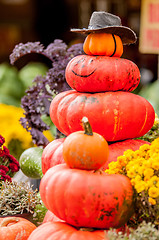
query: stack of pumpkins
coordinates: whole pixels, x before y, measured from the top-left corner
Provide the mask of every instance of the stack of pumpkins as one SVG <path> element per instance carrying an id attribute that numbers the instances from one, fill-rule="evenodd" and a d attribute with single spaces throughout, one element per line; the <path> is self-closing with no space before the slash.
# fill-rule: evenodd
<path id="1" fill-rule="evenodd" d="M 93 132 L 87 117 L 83 117 L 82 121 L 84 130 L 75 132 L 66 137 L 63 146 L 63 157 L 66 163 L 64 164 L 59 164 L 47 170 L 40 183 L 40 193 L 42 201 L 52 214 L 58 217 L 58 220 L 52 217 L 52 221 L 48 221 L 39 226 L 30 236 L 28 240 L 42 239 L 40 240 L 55 239 L 77 239 L 81 240 L 87 238 L 92 240 L 95 239 L 108 239 L 105 230 L 112 228 L 120 228 L 127 222 L 132 215 L 134 209 L 133 202 L 133 190 L 130 180 L 126 176 L 118 174 L 106 174 L 104 171 L 100 170 L 101 166 L 107 162 L 109 150 L 107 141 L 100 134 Z"/>
<path id="2" fill-rule="evenodd" d="M 130 92 L 136 89 L 140 81 L 140 72 L 136 64 L 129 60 L 121 58 L 123 51 L 123 44 L 129 44 L 136 41 L 135 33 L 131 29 L 121 26 L 119 17 L 105 12 L 93 12 L 90 22 L 90 26 L 95 25 L 102 25 L 100 21 L 104 21 L 104 27 L 98 31 L 98 29 L 92 30 L 81 30 L 89 33 L 84 42 L 83 49 L 86 54 L 74 57 L 68 64 L 66 68 L 66 82 L 75 90 L 66 91 L 59 94 L 52 101 L 50 107 L 50 116 L 53 122 L 58 129 L 67 136 L 71 133 L 82 129 L 81 122 L 82 117 L 85 116 L 88 118 L 94 132 L 101 134 L 109 143 L 109 159 L 102 168 L 104 169 L 108 168 L 108 163 L 116 160 L 118 156 L 122 155 L 124 151 L 128 149 L 137 150 L 143 144 L 148 142 L 134 139 L 144 135 L 153 126 L 155 115 L 153 107 L 146 99 Z M 42 167 L 44 173 L 52 166 L 64 162 L 62 151 L 65 138 L 57 139 L 48 144 L 43 153 Z M 110 26 L 111 21 L 117 21 Z M 109 26 L 105 26 L 109 21 Z"/>
<path id="3" fill-rule="evenodd" d="M 110 33 L 115 27 L 108 26 L 104 30 L 108 28 L 109 32 L 97 31 L 92 31 L 86 38 L 83 46 L 85 55 L 76 56 L 68 64 L 66 70 L 66 79 L 68 83 L 73 90 L 66 91 L 59 94 L 52 100 L 50 107 L 50 116 L 53 122 L 58 129 L 67 136 L 65 139 L 58 139 L 47 145 L 43 152 L 42 159 L 42 168 L 44 175 L 40 184 L 40 192 L 42 200 L 47 208 L 59 218 L 59 222 L 48 222 L 44 223 L 40 226 L 30 235 L 29 240 L 40 239 L 72 239 L 70 240 L 79 239 L 108 239 L 104 230 L 111 228 L 119 228 L 127 222 L 133 213 L 133 190 L 130 181 L 126 176 L 120 175 L 108 175 L 100 169 L 108 160 L 108 146 L 107 142 L 121 142 L 138 137 L 142 136 L 153 126 L 155 115 L 154 109 L 148 101 L 137 95 L 130 93 L 138 86 L 140 79 L 140 73 L 138 67 L 132 62 L 126 59 L 120 58 L 123 52 L 123 44 L 125 37 Z M 54 153 L 58 146 L 60 146 L 61 155 Z"/>
<path id="4" fill-rule="evenodd" d="M 117 57 L 101 56 L 80 55 L 72 59 L 68 64 L 66 70 L 66 80 L 71 87 L 75 89 L 63 92 L 56 96 L 51 103 L 50 108 L 50 116 L 53 122 L 60 131 L 66 135 L 82 129 L 81 120 L 83 116 L 87 116 L 94 131 L 100 134 L 109 142 L 119 141 L 132 138 L 136 138 L 144 135 L 152 126 L 154 122 L 154 110 L 150 103 L 147 100 L 140 96 L 132 93 L 130 91 L 135 89 L 139 83 L 140 75 L 138 68 L 134 63 L 129 60 Z M 93 39 L 96 34 L 92 34 L 92 36 L 88 35 Z M 104 35 L 104 33 L 100 33 L 99 35 Z M 95 49 L 98 46 L 94 45 Z"/>

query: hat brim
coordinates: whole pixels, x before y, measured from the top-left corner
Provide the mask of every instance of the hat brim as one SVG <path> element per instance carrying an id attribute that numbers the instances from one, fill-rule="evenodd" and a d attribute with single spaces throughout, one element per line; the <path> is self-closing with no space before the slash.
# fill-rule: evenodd
<path id="1" fill-rule="evenodd" d="M 87 34 L 92 33 L 102 32 L 118 35 L 121 39 L 123 44 L 131 44 L 136 42 L 137 38 L 137 37 L 134 31 L 127 27 L 123 26 L 111 26 L 109 27 L 102 28 L 96 29 L 84 29 L 86 28 L 80 29 L 71 29 L 71 32 L 79 33 L 83 34 Z"/>

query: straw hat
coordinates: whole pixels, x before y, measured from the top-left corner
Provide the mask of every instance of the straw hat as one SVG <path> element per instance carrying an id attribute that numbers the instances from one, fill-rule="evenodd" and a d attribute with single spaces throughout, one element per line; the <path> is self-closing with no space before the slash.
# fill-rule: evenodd
<path id="1" fill-rule="evenodd" d="M 96 11 L 94 12 L 93 12 L 89 22 L 88 28 L 78 29 L 71 29 L 72 33 L 73 32 L 84 34 L 88 34 L 94 32 L 102 32 L 114 34 L 119 36 L 124 44 L 128 44 L 135 43 L 137 39 L 135 32 L 129 28 L 124 26 L 122 26 L 120 17 L 117 16 L 103 11 Z"/>

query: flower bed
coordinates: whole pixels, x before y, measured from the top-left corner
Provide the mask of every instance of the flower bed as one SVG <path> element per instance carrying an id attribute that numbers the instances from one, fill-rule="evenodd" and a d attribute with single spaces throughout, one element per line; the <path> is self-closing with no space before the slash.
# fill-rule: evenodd
<path id="1" fill-rule="evenodd" d="M 119 156 L 117 162 L 111 162 L 109 165 L 109 169 L 105 171 L 110 174 L 122 174 L 128 176 L 130 179 L 135 192 L 135 196 L 136 213 L 133 219 L 136 224 L 144 220 L 151 222 L 159 226 L 159 137 L 151 143 L 151 145 L 147 144 L 142 145 L 139 150 L 133 151 L 130 149 L 124 152 L 123 156 Z"/>

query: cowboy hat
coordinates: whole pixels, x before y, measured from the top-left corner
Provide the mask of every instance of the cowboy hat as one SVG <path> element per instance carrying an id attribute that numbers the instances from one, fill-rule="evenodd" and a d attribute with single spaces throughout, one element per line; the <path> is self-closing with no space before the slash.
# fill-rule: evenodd
<path id="1" fill-rule="evenodd" d="M 93 12 L 89 22 L 88 29 L 85 28 L 81 29 L 71 29 L 72 32 L 80 33 L 84 34 L 88 34 L 94 32 L 102 32 L 114 34 L 119 36 L 124 44 L 128 44 L 135 43 L 137 39 L 135 32 L 129 28 L 124 26 L 122 26 L 120 17 L 117 16 L 103 11 L 97 11 Z"/>

